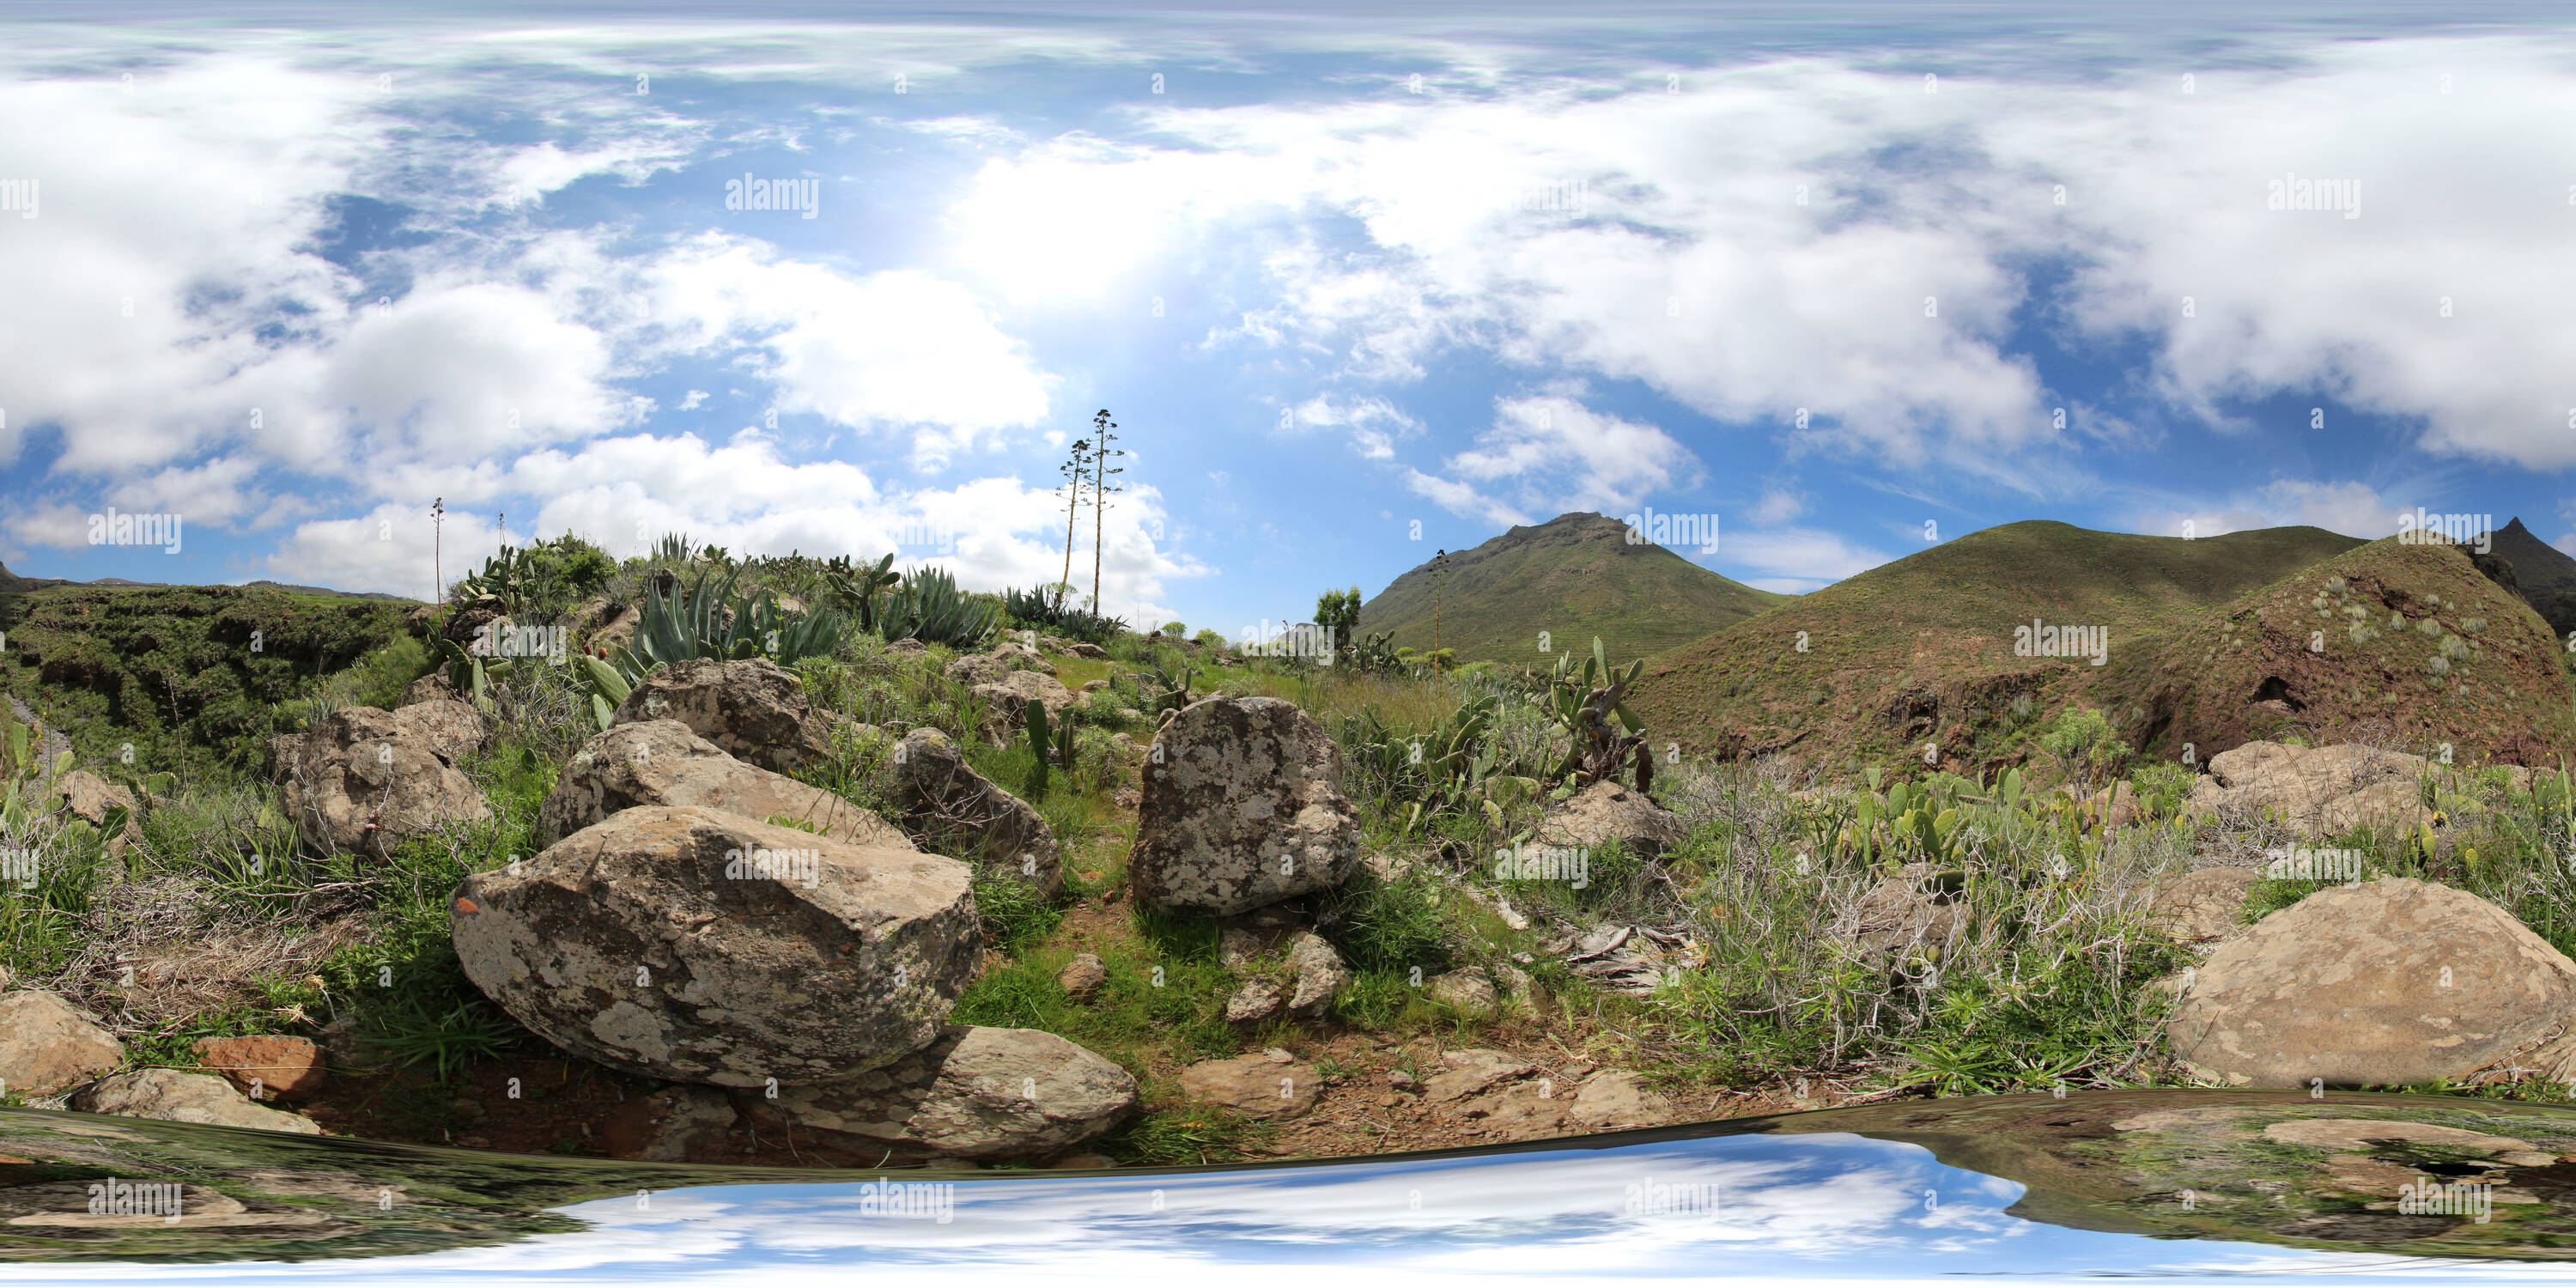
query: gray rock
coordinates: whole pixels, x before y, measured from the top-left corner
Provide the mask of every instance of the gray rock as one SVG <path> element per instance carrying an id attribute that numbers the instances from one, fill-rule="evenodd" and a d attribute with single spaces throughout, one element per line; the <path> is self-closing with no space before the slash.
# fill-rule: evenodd
<path id="1" fill-rule="evenodd" d="M 1310 932 L 1299 932 L 1291 939 L 1288 950 L 1288 962 L 1293 975 L 1293 991 L 1288 1003 L 1290 1014 L 1305 1018 L 1319 1017 L 1353 977 L 1337 951 L 1329 942 Z"/>
<path id="2" fill-rule="evenodd" d="M 1228 1023 L 1243 1026 L 1255 1026 L 1279 1016 L 1286 1008 L 1286 1001 L 1277 985 L 1265 979 L 1253 979 L 1242 984 L 1228 1000 L 1224 1016 Z"/>
<path id="3" fill-rule="evenodd" d="M 2576 1002 L 2576 966 L 2501 908 L 2459 890 L 2406 878 L 2388 878 L 2350 887 L 2328 887 L 2257 923 L 2247 934 L 2220 945 L 2197 969 L 2166 1024 L 2175 1054 L 2197 1074 L 2232 1085 L 2271 1088 L 2305 1087 L 2313 1077 L 2335 1086 L 2409 1084 L 2470 1074 L 2539 1043 L 2563 1025 Z"/>
<path id="4" fill-rule="evenodd" d="M 279 739 L 282 803 L 308 845 L 322 851 L 379 855 L 412 838 L 430 834 L 452 825 L 490 819 L 490 807 L 472 780 L 454 767 L 453 745 L 424 732 L 418 717 L 367 707 L 341 708 L 302 736 Z"/>
<path id="5" fill-rule="evenodd" d="M 2198 817 L 2274 815 L 2293 828 L 2311 836 L 2328 836 L 2372 823 L 2410 829 L 2425 819 L 2419 780 L 2438 771 L 2424 757 L 2356 745 L 2309 748 L 2256 740 L 2211 757 L 2208 775 L 2196 780 L 2185 806 Z"/>
<path id="6" fill-rule="evenodd" d="M 1645 1086 L 1637 1074 L 1622 1069 L 1597 1073 L 1582 1085 L 1567 1116 L 1574 1122 L 1585 1127 L 1608 1130 L 1661 1123 L 1671 1112 L 1672 1107 L 1664 1097 Z"/>
<path id="7" fill-rule="evenodd" d="M 74 1098 L 74 1107 L 85 1112 L 312 1135 L 322 1134 L 318 1125 L 301 1115 L 253 1104 L 222 1077 L 163 1068 L 152 1068 L 106 1077 Z"/>
<path id="8" fill-rule="evenodd" d="M 556 786 L 539 808 L 535 844 L 547 846 L 623 810 L 647 805 L 698 806 L 763 822 L 784 818 L 811 826 L 825 836 L 863 846 L 903 850 L 917 848 L 898 827 L 832 793 L 737 760 L 675 719 L 618 725 L 591 740 L 561 769 Z"/>
<path id="9" fill-rule="evenodd" d="M 1025 708 L 1029 702 L 1039 702 L 1053 723 L 1078 702 L 1078 696 L 1051 676 L 1031 669 L 1008 672 L 1000 681 L 973 685 L 972 692 L 986 703 L 985 735 L 995 746 L 1005 746 L 1025 736 Z"/>
<path id="10" fill-rule="evenodd" d="M 862 846 L 701 808 L 646 806 L 625 810 L 552 846 L 524 864 L 470 876 L 456 890 L 450 915 L 456 948 L 467 977 L 520 1022 L 564 1049 L 622 1071 L 663 1080 L 743 1087 L 845 1077 L 888 1063 L 937 1039 L 946 1017 L 974 970 L 982 947 L 966 864 L 938 856 Z"/>
<path id="11" fill-rule="evenodd" d="M 1289 702 L 1267 698 L 1210 698 L 1190 705 L 1165 724 L 1143 766 L 1140 817 L 1129 865 L 1131 890 L 1140 904 L 1166 910 L 1231 915 L 1342 884 L 1359 863 L 1359 826 L 1355 809 L 1340 789 L 1340 753 L 1316 722 Z"/>
<path id="12" fill-rule="evenodd" d="M 1619 840 L 1629 854 L 1651 859 L 1680 844 L 1688 830 L 1677 816 L 1659 806 L 1643 794 L 1607 779 L 1594 782 L 1576 795 L 1552 807 L 1537 836 L 1542 845 L 1591 850 Z"/>
<path id="13" fill-rule="evenodd" d="M 904 829 L 928 848 L 967 856 L 987 877 L 1007 877 L 1028 883 L 1050 898 L 1062 891 L 1062 848 L 1038 810 L 982 777 L 967 764 L 957 746 L 940 730 L 921 728 L 910 731 L 896 750 L 892 790 Z"/>
<path id="14" fill-rule="evenodd" d="M 831 1154 L 876 1163 L 885 1156 L 991 1159 L 1053 1152 L 1100 1137 L 1135 1110 L 1139 1102 L 1136 1080 L 1119 1066 L 1061 1037 L 1037 1030 L 950 1026 L 928 1047 L 860 1077 L 824 1085 L 783 1087 L 777 1100 L 759 1102 L 754 1115 L 791 1125 L 801 1151 L 811 1144 Z"/>
<path id="15" fill-rule="evenodd" d="M 411 683 L 396 704 L 396 711 L 423 702 L 439 700 L 457 700 L 457 694 L 443 669 L 422 676 Z"/>
<path id="16" fill-rule="evenodd" d="M 50 793 L 59 798 L 68 815 L 103 829 L 112 810 L 124 810 L 124 821 L 118 833 L 109 838 L 108 851 L 110 857 L 121 857 L 133 845 L 144 840 L 140 825 L 141 813 L 130 790 L 84 770 L 75 770 L 65 774 L 51 786 Z"/>
<path id="17" fill-rule="evenodd" d="M 469 703 L 447 694 L 403 704 L 395 713 L 397 719 L 425 741 L 438 756 L 452 763 L 466 755 L 484 749 L 489 743 L 492 732 L 484 714 Z"/>
<path id="18" fill-rule="evenodd" d="M 53 1095 L 121 1065 L 124 1054 L 115 1037 L 53 993 L 19 991 L 0 996 L 0 1089 L 38 1096 Z"/>
<path id="19" fill-rule="evenodd" d="M 1434 1102 L 1454 1101 L 1483 1092 L 1500 1083 L 1526 1077 L 1537 1070 L 1535 1066 L 1506 1052 L 1487 1049 L 1470 1049 L 1442 1053 L 1443 1070 L 1430 1076 L 1425 1083 L 1425 1095 Z"/>
<path id="20" fill-rule="evenodd" d="M 767 659 L 719 660 L 700 658 L 677 663 L 655 670 L 638 683 L 614 713 L 616 725 L 674 718 L 733 757 L 776 772 L 791 773 L 808 764 L 829 759 L 826 725 L 809 705 L 796 676 Z"/>

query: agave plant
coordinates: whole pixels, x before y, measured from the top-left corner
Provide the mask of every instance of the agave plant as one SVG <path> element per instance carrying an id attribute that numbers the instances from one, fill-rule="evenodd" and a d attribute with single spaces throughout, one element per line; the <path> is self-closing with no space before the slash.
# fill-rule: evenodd
<path id="1" fill-rule="evenodd" d="M 964 650 L 981 646 L 998 627 L 1003 607 L 998 601 L 974 598 L 959 591 L 951 574 L 932 566 L 907 575 L 904 584 L 889 595 L 876 625 L 878 634 L 889 641 L 911 638 Z"/>
<path id="2" fill-rule="evenodd" d="M 630 685 L 661 666 L 695 658 L 742 659 L 765 656 L 785 666 L 809 656 L 827 656 L 837 649 L 845 630 L 842 618 L 828 610 L 799 614 L 782 614 L 773 595 L 765 591 L 746 599 L 735 594 L 738 571 L 713 584 L 710 570 L 685 589 L 647 587 L 646 602 L 632 640 L 617 651 L 614 670 Z"/>

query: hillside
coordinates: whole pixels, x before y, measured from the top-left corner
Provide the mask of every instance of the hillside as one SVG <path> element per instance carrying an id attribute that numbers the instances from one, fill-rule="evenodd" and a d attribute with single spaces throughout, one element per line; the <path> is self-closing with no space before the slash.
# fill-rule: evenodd
<path id="1" fill-rule="evenodd" d="M 2044 706 L 2042 688 L 2074 663 L 2014 655 L 2014 628 L 2032 623 L 2108 627 L 2108 658 L 2126 658 L 2149 633 L 2182 629 L 2199 613 L 2363 544 L 2311 526 L 2264 529 L 2195 540 L 2091 531 L 2052 521 L 2027 521 L 1985 529 L 1826 587 L 1767 614 L 1654 658 L 1632 707 L 1661 737 L 1731 757 L 1786 750 L 1813 757 L 1881 756 L 1968 713 L 2010 712 L 2016 697 Z"/>
<path id="2" fill-rule="evenodd" d="M 1439 643 L 1456 649 L 1460 659 L 1542 664 L 1538 636 L 1546 631 L 1555 650 L 1585 648 L 1596 634 L 1615 657 L 1638 657 L 1696 640 L 1776 605 L 1790 597 L 1753 589 L 1708 570 L 1657 544 L 1629 544 L 1620 520 L 1578 511 L 1535 526 L 1518 526 L 1470 550 L 1452 553 L 1440 596 Z M 1431 575 L 1427 563 L 1403 574 L 1361 606 L 1361 633 L 1392 631 L 1396 646 L 1428 650 L 1434 637 Z"/>
<path id="3" fill-rule="evenodd" d="M 2576 560 L 2542 541 L 2515 518 L 2504 528 L 2495 531 L 2491 549 L 2512 566 L 2521 595 L 2562 640 L 2576 631 Z"/>

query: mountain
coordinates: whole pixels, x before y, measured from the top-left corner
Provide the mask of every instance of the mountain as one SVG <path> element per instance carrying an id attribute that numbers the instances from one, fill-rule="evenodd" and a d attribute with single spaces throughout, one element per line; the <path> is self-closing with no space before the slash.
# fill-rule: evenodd
<path id="1" fill-rule="evenodd" d="M 1790 597 L 1753 589 L 1701 567 L 1659 544 L 1629 544 L 1624 523 L 1601 515 L 1576 511 L 1536 526 L 1518 526 L 1470 550 L 1450 554 L 1439 597 L 1438 642 L 1466 661 L 1493 660 L 1536 666 L 1552 660 L 1538 649 L 1543 631 L 1553 652 L 1586 650 L 1596 634 L 1614 660 L 1639 657 L 1695 640 L 1770 608 Z M 1395 645 L 1427 651 L 1433 640 L 1432 576 L 1427 563 L 1403 574 L 1361 606 L 1360 634 L 1392 631 Z"/>
<path id="2" fill-rule="evenodd" d="M 2268 528 L 2200 539 L 2133 536 L 2034 520 L 1986 529 L 1854 576 L 1650 661 L 1631 707 L 1661 741 L 1739 758 L 1778 752 L 1828 764 L 1918 756 L 1928 738 L 1943 763 L 1979 768 L 2027 757 L 2037 728 L 2070 702 L 2105 708 L 2126 743 L 2174 754 L 2188 741 L 2201 761 L 2247 738 L 2302 726 L 2352 730 L 2374 718 L 2414 733 L 2433 725 L 2504 755 L 2510 732 L 2487 733 L 2488 714 L 2419 692 L 2409 669 L 2429 671 L 2425 657 L 2396 657 L 2386 630 L 2372 649 L 2334 643 L 2315 666 L 2262 652 L 2273 672 L 2249 678 L 2248 623 L 2270 621 L 2293 640 L 2279 597 L 2289 595 L 2323 626 L 2349 627 L 2349 610 L 2403 618 L 2403 632 L 2438 621 L 2414 653 L 2457 635 L 2484 670 L 2497 670 L 2530 730 L 2566 724 L 2566 677 L 2532 655 L 2545 627 L 2451 547 L 2369 544 L 2319 528 Z M 2013 634 L 2033 623 L 2105 630 L 2105 663 L 2016 654 Z M 2393 711 L 2388 692 L 2430 701 L 2425 711 Z M 2302 583 L 2297 578 L 2347 555 L 2358 563 Z M 2370 709 L 2346 699 L 2355 684 L 2369 689 Z M 2509 666 L 2482 667 L 2487 654 L 2509 654 Z M 2349 593 L 2323 587 L 2340 573 Z M 2292 688 L 2297 707 L 2268 688 Z M 2221 648 L 2195 630 L 2228 638 Z"/>
<path id="3" fill-rule="evenodd" d="M 2492 551 L 2511 564 L 2519 593 L 2562 639 L 2576 632 L 2576 560 L 2533 535 L 2517 517 L 2493 534 Z"/>

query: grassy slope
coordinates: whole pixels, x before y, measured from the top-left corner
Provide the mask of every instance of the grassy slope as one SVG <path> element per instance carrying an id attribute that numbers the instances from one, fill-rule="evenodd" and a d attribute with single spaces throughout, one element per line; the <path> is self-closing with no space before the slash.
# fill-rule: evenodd
<path id="1" fill-rule="evenodd" d="M 2561 638 L 2576 632 L 2576 560 L 2542 541 L 2515 519 L 2494 534 L 2494 552 L 2512 564 L 2522 595 Z"/>
<path id="2" fill-rule="evenodd" d="M 1789 598 L 1745 586 L 1709 571 L 1659 545 L 1628 545 L 1621 522 L 1595 514 L 1572 513 L 1541 525 L 1517 527 L 1470 550 L 1454 553 L 1440 597 L 1439 637 L 1442 647 L 1455 647 L 1461 660 L 1491 659 L 1533 665 L 1548 660 L 1538 652 L 1538 634 L 1548 631 L 1554 649 L 1583 648 L 1598 634 L 1612 653 L 1624 657 L 1662 651 L 1759 613 Z M 1362 606 L 1362 632 L 1393 631 L 1395 645 L 1427 650 L 1432 644 L 1432 586 L 1427 564 L 1404 573 Z"/>
<path id="3" fill-rule="evenodd" d="M 2014 626 L 2031 622 L 2109 626 L 2111 655 L 2119 658 L 2149 632 L 2179 628 L 2194 614 L 2357 546 L 2359 541 L 2307 526 L 2267 529 L 2197 540 L 2096 532 L 2049 521 L 2030 521 L 1981 530 L 1802 597 L 1771 613 L 1653 658 L 1632 709 L 1659 733 L 1690 747 L 1732 756 L 1796 747 L 1804 753 L 1879 754 L 1937 727 L 1942 708 L 2004 708 L 2070 664 L 2013 656 Z"/>

